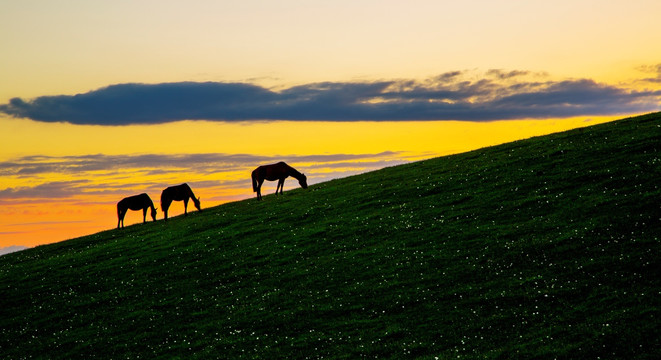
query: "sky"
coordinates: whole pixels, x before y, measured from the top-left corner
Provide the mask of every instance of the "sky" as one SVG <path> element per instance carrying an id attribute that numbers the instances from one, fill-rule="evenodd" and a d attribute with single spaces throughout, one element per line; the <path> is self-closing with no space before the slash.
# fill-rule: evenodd
<path id="1" fill-rule="evenodd" d="M 60 241 L 117 227 L 116 203 L 125 197 L 146 192 L 159 207 L 160 191 L 169 186 L 187 182 L 206 207 L 253 197 L 249 174 L 256 166 L 284 161 L 306 174 L 311 184 L 426 158 L 436 157 L 661 110 L 661 32 L 657 30 L 661 2 L 654 0 L 462 1 L 316 0 L 168 1 L 1 0 L 0 9 L 0 252 Z M 142 222 L 139 211 L 126 214 L 126 225 Z M 184 213 L 181 202 L 172 204 L 170 216 Z M 265 183 L 263 193 L 273 193 L 276 183 Z M 291 179 L 285 183 L 285 190 L 299 186 Z"/>

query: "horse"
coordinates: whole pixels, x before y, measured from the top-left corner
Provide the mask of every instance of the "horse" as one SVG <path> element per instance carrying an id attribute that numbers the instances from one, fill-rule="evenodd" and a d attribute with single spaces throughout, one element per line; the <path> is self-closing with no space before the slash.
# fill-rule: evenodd
<path id="1" fill-rule="evenodd" d="M 151 207 L 151 216 L 154 222 L 156 220 L 156 216 L 157 212 L 150 197 L 145 193 L 128 197 L 121 200 L 117 203 L 117 207 L 118 223 L 117 228 L 120 228 L 120 222 L 123 229 L 124 227 L 124 218 L 129 209 L 132 210 L 143 210 L 143 223 L 146 223 L 146 219 L 147 209 Z"/>
<path id="2" fill-rule="evenodd" d="M 200 202 L 200 198 L 196 198 L 193 192 L 187 183 L 182 183 L 184 184 L 169 187 L 163 190 L 161 196 L 161 206 L 164 213 L 164 219 L 167 220 L 168 216 L 168 210 L 172 201 L 184 201 L 185 216 L 187 214 L 187 206 L 189 199 L 192 199 L 195 206 L 201 212 Z"/>
<path id="3" fill-rule="evenodd" d="M 308 187 L 307 182 L 307 178 L 306 176 L 284 162 L 277 162 L 279 163 L 268 165 L 263 165 L 256 168 L 251 174 L 253 187 L 253 191 L 257 193 L 257 199 L 262 200 L 261 187 L 265 179 L 266 180 L 273 181 L 278 180 L 275 194 L 277 195 L 279 189 L 281 195 L 283 191 L 284 182 L 287 177 L 291 176 L 297 179 L 301 187 L 305 189 Z"/>

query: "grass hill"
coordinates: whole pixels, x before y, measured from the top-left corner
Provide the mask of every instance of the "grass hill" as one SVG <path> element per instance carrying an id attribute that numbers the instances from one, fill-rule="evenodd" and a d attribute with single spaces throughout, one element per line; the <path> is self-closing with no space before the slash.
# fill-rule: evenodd
<path id="1" fill-rule="evenodd" d="M 290 191 L 282 195 L 236 202 L 170 219 L 105 232 L 0 257 L 0 358 L 113 359 L 308 358 L 541 358 L 606 358 L 649 359 L 661 357 L 661 112 L 605 124 L 394 167 Z"/>

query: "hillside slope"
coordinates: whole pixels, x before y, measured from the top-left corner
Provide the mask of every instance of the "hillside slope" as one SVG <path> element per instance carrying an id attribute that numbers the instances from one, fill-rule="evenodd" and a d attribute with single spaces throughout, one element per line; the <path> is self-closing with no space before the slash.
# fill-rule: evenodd
<path id="1" fill-rule="evenodd" d="M 290 191 L 282 195 L 231 203 L 163 221 L 109 231 L 0 257 L 0 358 L 150 358 L 382 358 L 661 358 L 661 265 L 661 113 L 649 115 L 395 167 Z"/>

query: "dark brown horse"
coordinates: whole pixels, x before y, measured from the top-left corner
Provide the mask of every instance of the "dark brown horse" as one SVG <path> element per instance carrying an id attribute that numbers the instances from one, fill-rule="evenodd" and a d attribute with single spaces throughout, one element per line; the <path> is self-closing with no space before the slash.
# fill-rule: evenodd
<path id="1" fill-rule="evenodd" d="M 172 201 L 184 201 L 185 216 L 187 214 L 187 206 L 189 199 L 192 199 L 195 206 L 201 212 L 200 203 L 200 199 L 195 197 L 195 196 L 188 184 L 184 183 L 184 184 L 169 187 L 163 190 L 161 196 L 161 206 L 164 213 L 164 219 L 167 220 L 168 216 L 168 210 Z"/>
<path id="2" fill-rule="evenodd" d="M 302 188 L 307 188 L 307 178 L 306 176 L 284 162 L 279 162 L 275 164 L 260 166 L 253 171 L 251 176 L 252 176 L 253 191 L 257 193 L 257 199 L 262 200 L 261 187 L 265 179 L 266 180 L 273 181 L 278 180 L 275 194 L 278 195 L 278 188 L 281 195 L 283 191 L 284 182 L 287 177 L 291 176 L 297 179 Z"/>
<path id="3" fill-rule="evenodd" d="M 120 222 L 123 229 L 124 225 L 124 218 L 129 209 L 132 210 L 143 210 L 143 224 L 146 220 L 147 209 L 151 207 L 151 216 L 154 221 L 156 221 L 156 216 L 157 212 L 150 197 L 145 193 L 137 195 L 128 197 L 121 200 L 117 203 L 117 207 L 118 223 L 117 228 L 120 228 Z"/>

